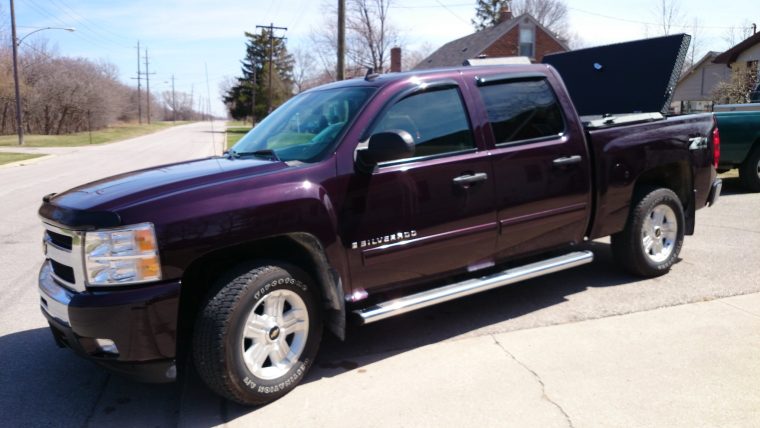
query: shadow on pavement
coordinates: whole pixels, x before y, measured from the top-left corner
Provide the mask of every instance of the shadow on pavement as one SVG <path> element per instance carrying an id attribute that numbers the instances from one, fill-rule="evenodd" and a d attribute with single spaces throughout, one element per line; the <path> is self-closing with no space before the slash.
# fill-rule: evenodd
<path id="1" fill-rule="evenodd" d="M 106 370 L 77 356 L 69 350 L 57 348 L 49 330 L 45 327 L 16 333 L 0 337 L 0 413 L 3 426 L 96 426 L 103 422 L 119 417 L 116 426 L 136 425 L 134 417 L 159 402 L 170 403 L 176 399 L 175 387 L 166 385 L 148 385 L 131 382 L 109 374 Z M 166 417 L 158 417 L 157 413 L 168 413 L 166 408 L 146 412 L 162 422 L 153 425 L 163 425 Z M 174 417 L 174 409 L 169 409 L 168 414 Z"/>
<path id="2" fill-rule="evenodd" d="M 753 193 L 747 190 L 743 187 L 739 178 L 737 177 L 722 177 L 723 185 L 721 193 L 721 197 L 726 196 L 741 195 Z"/>
<path id="3" fill-rule="evenodd" d="M 0 413 L 6 426 L 59 426 L 142 425 L 159 426 L 176 424 L 178 408 L 180 425 L 209 426 L 224 421 L 230 421 L 256 410 L 220 400 L 203 386 L 194 371 L 186 372 L 186 378 L 174 385 L 155 385 L 132 382 L 110 374 L 98 366 L 56 346 L 47 328 L 39 328 L 0 337 Z M 568 296 L 596 287 L 609 287 L 636 282 L 636 278 L 621 273 L 613 263 L 608 244 L 593 242 L 585 245 L 596 253 L 592 264 L 427 308 L 375 324 L 352 329 L 345 343 L 326 333 L 318 358 L 304 383 L 337 376 L 364 365 L 385 359 L 412 349 L 471 334 L 476 330 L 484 329 L 566 301 Z M 509 326 L 497 326 L 499 332 L 534 327 L 535 325 L 517 323 Z M 182 415 L 189 408 L 192 419 L 183 419 Z"/>

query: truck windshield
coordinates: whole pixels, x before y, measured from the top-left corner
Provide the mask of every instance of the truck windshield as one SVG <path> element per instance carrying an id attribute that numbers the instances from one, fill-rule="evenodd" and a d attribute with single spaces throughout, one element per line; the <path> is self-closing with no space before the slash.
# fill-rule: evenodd
<path id="1" fill-rule="evenodd" d="M 313 162 L 320 159 L 326 150 L 330 149 L 375 89 L 368 87 L 350 87 L 312 91 L 296 96 L 278 108 L 243 137 L 230 151 L 232 157 L 251 155 L 257 156 L 262 153 L 273 155 L 268 157 L 285 161 Z"/>

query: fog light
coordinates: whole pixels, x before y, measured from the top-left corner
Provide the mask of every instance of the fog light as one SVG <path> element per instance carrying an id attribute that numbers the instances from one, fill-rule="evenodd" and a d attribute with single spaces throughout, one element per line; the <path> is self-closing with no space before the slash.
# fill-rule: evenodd
<path id="1" fill-rule="evenodd" d="M 101 352 L 110 354 L 114 354 L 118 355 L 119 353 L 118 349 L 113 340 L 101 338 L 97 338 L 94 340 L 96 345 Z"/>

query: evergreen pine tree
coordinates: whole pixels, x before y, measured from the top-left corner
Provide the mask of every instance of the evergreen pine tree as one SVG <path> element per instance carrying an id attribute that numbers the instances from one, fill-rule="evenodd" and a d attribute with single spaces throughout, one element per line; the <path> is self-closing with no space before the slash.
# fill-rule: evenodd
<path id="1" fill-rule="evenodd" d="M 238 83 L 228 90 L 223 99 L 229 110 L 231 116 L 236 119 L 243 119 L 251 115 L 252 107 L 251 103 L 253 91 L 255 88 L 255 115 L 258 121 L 267 115 L 268 84 L 270 37 L 269 31 L 262 29 L 261 33 L 257 34 L 246 32 L 246 56 L 241 62 L 242 76 L 237 78 Z M 283 40 L 275 37 L 272 42 L 274 47 L 273 52 L 272 104 L 274 108 L 283 103 L 293 95 L 293 57 L 288 52 Z"/>

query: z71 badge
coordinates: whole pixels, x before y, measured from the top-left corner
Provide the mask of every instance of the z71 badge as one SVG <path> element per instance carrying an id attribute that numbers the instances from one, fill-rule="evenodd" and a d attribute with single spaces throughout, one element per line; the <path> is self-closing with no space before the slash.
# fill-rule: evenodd
<path id="1" fill-rule="evenodd" d="M 417 232 L 414 230 L 410 230 L 412 231 L 400 232 L 393 234 L 370 239 L 357 242 L 352 242 L 351 248 L 356 249 L 370 247 L 374 246 L 413 238 L 417 236 Z"/>

